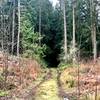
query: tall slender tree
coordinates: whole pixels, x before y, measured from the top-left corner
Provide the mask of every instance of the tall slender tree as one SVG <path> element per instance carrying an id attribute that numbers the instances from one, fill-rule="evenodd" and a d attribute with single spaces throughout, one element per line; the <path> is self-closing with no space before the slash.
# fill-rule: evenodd
<path id="1" fill-rule="evenodd" d="M 39 0 L 39 45 L 41 45 L 41 0 Z"/>
<path id="2" fill-rule="evenodd" d="M 74 63 L 76 59 L 75 56 L 76 58 L 75 53 L 76 49 L 75 44 L 76 44 L 75 35 L 75 0 L 73 0 L 73 63 Z"/>
<path id="3" fill-rule="evenodd" d="M 12 55 L 14 51 L 13 52 L 14 48 L 14 41 L 15 29 L 15 0 L 13 0 L 13 14 L 12 27 Z"/>
<path id="4" fill-rule="evenodd" d="M 65 0 L 62 0 L 63 2 L 62 1 L 63 5 L 63 13 L 64 25 L 64 59 L 66 63 L 67 61 L 67 56 L 68 52 L 67 54 L 68 51 L 67 46 L 68 48 L 67 43 L 67 30 L 66 17 L 66 11 Z"/>
<path id="5" fill-rule="evenodd" d="M 2 5 L 0 5 L 1 6 L 0 9 L 1 7 L 0 12 L 0 28 L 1 30 L 0 31 L 1 35 L 0 33 L 1 37 L 1 42 L 0 40 L 1 44 L 1 48 L 3 51 L 3 12 L 2 8 L 3 10 Z"/>
<path id="6" fill-rule="evenodd" d="M 92 42 L 93 50 L 93 54 L 94 62 L 96 60 L 97 56 L 97 47 L 96 34 L 96 7 L 94 1 L 95 0 L 90 0 L 90 9 L 91 23 L 91 32 Z"/>
<path id="7" fill-rule="evenodd" d="M 17 56 L 19 56 L 20 44 L 20 0 L 18 0 L 18 30 L 17 43 Z"/>

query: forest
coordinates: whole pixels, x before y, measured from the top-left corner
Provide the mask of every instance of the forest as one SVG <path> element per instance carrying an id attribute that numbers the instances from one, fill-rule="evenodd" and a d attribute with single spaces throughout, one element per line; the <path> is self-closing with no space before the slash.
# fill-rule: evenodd
<path id="1" fill-rule="evenodd" d="M 50 0 L 0 0 L 0 100 L 100 100 L 100 0 L 57 0 L 56 6 L 52 4 L 54 3 Z"/>

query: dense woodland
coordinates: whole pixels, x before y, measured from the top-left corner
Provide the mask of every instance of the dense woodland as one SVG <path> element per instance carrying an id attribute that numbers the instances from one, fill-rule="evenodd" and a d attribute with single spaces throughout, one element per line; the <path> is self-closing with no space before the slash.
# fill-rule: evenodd
<path id="1" fill-rule="evenodd" d="M 48 65 L 52 67 L 54 66 L 58 66 L 61 62 L 65 60 L 68 61 L 72 59 L 73 57 L 74 52 L 79 53 L 80 53 L 81 60 L 82 59 L 90 59 L 94 58 L 95 59 L 99 56 L 100 46 L 100 10 L 99 5 L 100 7 L 100 2 L 97 0 L 76 0 L 78 1 L 72 0 L 68 0 L 64 1 L 64 2 L 60 0 L 58 4 L 54 7 L 52 5 L 50 1 L 48 0 L 28 0 L 30 1 L 24 0 L 19 1 L 17 0 L 5 0 L 1 0 L 0 15 L 1 15 L 0 20 L 1 21 L 0 28 L 0 40 L 1 40 L 0 44 L 1 50 L 7 50 L 8 48 L 8 52 L 11 54 L 17 55 L 22 54 L 28 57 L 29 56 L 42 58 L 47 64 Z"/>
<path id="2" fill-rule="evenodd" d="M 61 67 L 66 66 L 75 66 L 81 62 L 89 62 L 93 61 L 95 64 L 90 64 L 94 66 L 95 66 L 96 62 L 97 60 L 99 63 L 98 59 L 100 59 L 100 0 L 58 0 L 59 2 L 55 5 L 57 6 L 53 6 L 51 1 L 49 0 L 0 0 L 0 51 L 1 53 L 9 55 L 13 57 L 23 58 L 34 59 L 39 63 L 38 67 L 42 66 L 43 69 L 48 68 L 57 67 L 57 70 L 62 70 Z M 62 77 L 68 76 L 66 71 L 68 71 L 69 70 L 65 70 L 62 74 L 61 78 L 63 81 Z M 71 100 L 93 100 L 91 99 L 79 99 L 79 94 L 77 99 L 68 99 Z M 64 80 L 70 80 L 70 78 L 64 78 Z M 77 70 L 77 66 L 76 69 L 72 68 L 71 70 Z M 50 71 L 55 73 L 59 73 L 57 72 L 51 71 L 52 69 Z M 79 68 L 78 70 L 78 78 L 79 76 Z M 35 100 L 43 100 L 39 98 Z M 51 74 L 48 71 L 47 75 Z M 78 87 L 79 93 L 81 91 Z M 58 99 L 51 99 L 54 100 L 60 100 Z M 100 100 L 100 99 L 92 99 L 95 100 Z M 7 71 L 8 66 L 5 70 Z M 90 63 L 89 64 L 85 66 L 89 66 Z M 6 79 L 8 77 L 5 77 L 5 81 Z M 76 72 L 71 71 L 74 73 Z M 27 99 L 30 100 L 32 99 Z M 65 72 L 65 76 L 64 75 Z"/>

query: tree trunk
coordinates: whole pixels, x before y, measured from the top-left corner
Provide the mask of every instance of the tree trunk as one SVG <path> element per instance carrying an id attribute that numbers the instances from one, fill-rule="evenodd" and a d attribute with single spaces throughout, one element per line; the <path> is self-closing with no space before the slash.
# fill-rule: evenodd
<path id="1" fill-rule="evenodd" d="M 1 42 L 0 40 L 1 44 L 1 48 L 3 51 L 3 9 L 1 5 L 1 12 L 0 10 L 1 16 L 0 20 L 1 26 L 1 31 L 0 29 L 1 35 Z"/>
<path id="2" fill-rule="evenodd" d="M 94 61 L 96 61 L 97 55 L 97 47 L 96 34 L 96 25 L 94 23 L 93 34 L 93 49 Z"/>
<path id="3" fill-rule="evenodd" d="M 41 45 L 41 0 L 39 0 L 39 45 Z"/>
<path id="4" fill-rule="evenodd" d="M 76 54 L 76 50 L 75 43 L 76 45 L 75 38 L 75 5 L 73 1 L 73 62 L 74 64 L 76 59 L 75 52 Z"/>
<path id="5" fill-rule="evenodd" d="M 67 50 L 68 52 L 67 47 L 67 31 L 66 18 L 66 11 L 65 4 L 65 0 L 63 0 L 63 12 L 64 24 L 64 59 L 66 63 L 68 59 L 67 58 Z"/>
<path id="6" fill-rule="evenodd" d="M 17 43 L 17 56 L 19 57 L 20 44 L 20 0 L 18 0 L 18 30 Z"/>
<path id="7" fill-rule="evenodd" d="M 5 21 L 4 14 L 4 9 L 2 7 L 2 51 L 4 51 L 4 40 L 5 28 L 5 23 L 4 25 Z"/>
<path id="8" fill-rule="evenodd" d="M 13 0 L 13 15 L 12 28 L 12 55 L 14 51 L 14 39 L 15 31 L 14 33 L 15 29 L 14 31 L 15 25 L 15 0 Z"/>
<path id="9" fill-rule="evenodd" d="M 92 39 L 93 53 L 93 57 L 94 61 L 96 61 L 97 55 L 97 48 L 96 35 L 96 26 L 95 19 L 96 21 L 95 16 L 96 18 L 95 9 L 96 9 L 94 4 L 94 0 L 90 0 L 90 7 L 91 11 L 90 9 L 91 22 L 91 35 Z"/>

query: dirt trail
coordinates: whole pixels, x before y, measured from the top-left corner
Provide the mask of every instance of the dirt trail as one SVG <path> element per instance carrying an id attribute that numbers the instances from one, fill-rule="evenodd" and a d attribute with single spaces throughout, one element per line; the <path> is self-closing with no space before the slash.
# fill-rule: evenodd
<path id="1" fill-rule="evenodd" d="M 59 97 L 58 93 L 58 89 L 57 78 L 57 71 L 58 70 L 54 69 L 49 70 L 51 71 L 51 75 L 50 78 L 49 78 L 38 87 L 37 92 L 35 96 L 36 97 L 35 100 L 61 100 Z"/>
<path id="2" fill-rule="evenodd" d="M 12 96 L 7 97 L 9 96 L 5 97 L 0 97 L 0 100 L 35 100 L 35 95 L 37 91 L 37 90 L 41 84 L 42 84 L 47 80 L 50 78 L 51 78 L 51 72 L 52 71 L 48 70 L 43 77 L 42 77 L 38 80 L 36 80 L 38 81 L 34 83 L 36 84 L 32 83 L 30 87 L 26 89 L 21 91 L 21 94 L 19 93 L 15 96 L 12 97 Z"/>
<path id="3" fill-rule="evenodd" d="M 47 73 L 46 73 L 40 82 L 38 82 L 38 84 L 34 86 L 31 86 L 31 88 L 27 90 L 26 91 L 28 92 L 23 92 L 21 93 L 23 94 L 18 97 L 14 97 L 9 99 L 10 98 L 4 98 L 0 99 L 1 100 L 64 100 L 64 98 L 67 100 L 68 96 L 64 91 L 61 86 L 60 79 L 59 81 L 60 74 L 58 70 L 54 68 L 50 69 L 48 69 Z"/>
<path id="4" fill-rule="evenodd" d="M 70 98 L 63 89 L 59 78 L 60 78 L 60 72 L 56 69 L 52 68 L 51 71 L 51 77 L 40 85 L 37 90 L 37 92 L 35 96 L 36 97 L 35 100 L 65 100 L 63 99 L 68 100 L 70 100 L 67 98 Z"/>
<path id="5" fill-rule="evenodd" d="M 41 85 L 42 84 L 47 80 L 51 78 L 51 71 L 49 70 L 47 74 L 43 77 L 42 81 L 30 90 L 28 94 L 24 97 L 24 100 L 35 100 L 35 95 L 37 92 L 37 90 Z"/>

